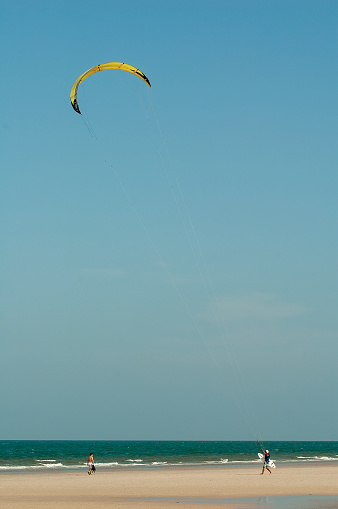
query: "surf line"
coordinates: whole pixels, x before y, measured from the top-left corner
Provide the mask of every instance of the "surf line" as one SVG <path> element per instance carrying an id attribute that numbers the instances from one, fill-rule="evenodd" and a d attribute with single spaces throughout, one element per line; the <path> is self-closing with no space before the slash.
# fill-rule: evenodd
<path id="1" fill-rule="evenodd" d="M 217 327 L 219 337 L 221 340 L 231 367 L 231 374 L 226 373 L 217 359 L 208 340 L 178 284 L 172 272 L 169 268 L 170 266 L 162 255 L 150 231 L 134 203 L 120 176 L 119 170 L 104 153 L 102 144 L 88 118 L 83 114 L 81 117 L 90 135 L 95 142 L 105 164 L 110 167 L 129 205 L 137 219 L 163 269 L 166 273 L 178 296 L 197 333 L 202 340 L 211 363 L 215 366 L 222 383 L 222 390 L 229 394 L 235 403 L 253 439 L 257 437 L 254 415 L 250 406 L 244 379 L 234 345 L 224 319 L 220 320 L 217 312 L 220 308 L 219 300 L 202 250 L 201 245 L 178 178 L 171 177 L 163 152 L 157 144 L 157 152 L 163 170 L 191 250 L 193 259 L 202 282 L 205 296 Z M 161 142 L 164 145 L 168 160 L 169 153 L 166 141 L 150 96 L 150 92 L 148 90 L 148 98 L 155 123 Z"/>
<path id="2" fill-rule="evenodd" d="M 166 160 L 167 158 L 171 167 L 168 147 L 154 106 L 151 99 L 151 94 L 148 90 L 150 105 L 155 121 L 159 135 L 165 148 L 164 150 L 166 158 L 158 148 L 159 157 L 168 183 L 169 188 L 173 196 L 175 205 L 177 209 L 199 274 L 201 278 L 205 293 L 215 322 L 217 326 L 218 334 L 227 353 L 227 358 L 230 360 L 231 372 L 230 378 L 226 376 L 224 371 L 214 354 L 209 343 L 199 327 L 199 331 L 212 362 L 216 367 L 220 377 L 224 383 L 227 391 L 230 393 L 246 423 L 252 439 L 256 439 L 257 435 L 257 425 L 255 416 L 249 403 L 249 399 L 243 375 L 238 357 L 228 328 L 223 317 L 220 319 L 217 311 L 221 309 L 219 298 L 215 289 L 201 244 L 181 186 L 177 177 L 171 177 Z M 235 380 L 232 387 L 230 380 Z"/>

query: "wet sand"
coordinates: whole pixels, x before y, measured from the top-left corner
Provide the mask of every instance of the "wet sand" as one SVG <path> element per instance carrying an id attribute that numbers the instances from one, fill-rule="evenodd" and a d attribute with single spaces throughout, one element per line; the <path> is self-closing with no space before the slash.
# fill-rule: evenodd
<path id="1" fill-rule="evenodd" d="M 257 504 L 258 497 L 265 500 L 263 506 L 268 507 L 267 497 L 284 497 L 294 495 L 337 495 L 337 504 L 331 507 L 338 507 L 338 464 L 317 464 L 278 467 L 270 474 L 259 475 L 262 470 L 258 467 L 177 468 L 168 468 L 100 471 L 90 476 L 84 471 L 79 472 L 69 471 L 40 473 L 0 474 L 0 509 L 67 509 L 96 509 L 117 508 L 126 509 L 161 508 L 194 507 L 215 509 L 220 508 L 235 509 L 245 507 L 263 507 Z"/>

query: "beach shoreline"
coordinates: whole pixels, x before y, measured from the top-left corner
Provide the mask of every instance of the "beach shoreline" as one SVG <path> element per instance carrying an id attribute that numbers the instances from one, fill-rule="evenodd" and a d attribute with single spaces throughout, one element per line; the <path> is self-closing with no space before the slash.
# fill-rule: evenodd
<path id="1" fill-rule="evenodd" d="M 261 465 L 248 466 L 188 467 L 152 468 L 128 470 L 99 470 L 89 477 L 86 471 L 73 471 L 14 473 L 1 475 L 0 507 L 8 509 L 39 509 L 47 506 L 51 509 L 58 507 L 72 509 L 92 507 L 94 504 L 96 509 L 105 509 L 109 507 L 124 508 L 124 509 L 150 507 L 154 508 L 189 507 L 196 505 L 215 508 L 219 506 L 230 508 L 240 507 L 240 500 L 256 497 L 270 497 L 324 495 L 338 496 L 338 465 L 333 463 L 318 463 L 302 465 L 280 465 L 270 474 L 266 472 L 261 476 Z"/>

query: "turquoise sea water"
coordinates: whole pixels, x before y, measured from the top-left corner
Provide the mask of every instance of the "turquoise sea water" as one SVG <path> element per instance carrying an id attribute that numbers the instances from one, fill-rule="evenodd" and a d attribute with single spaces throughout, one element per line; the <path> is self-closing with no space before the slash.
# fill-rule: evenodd
<path id="1" fill-rule="evenodd" d="M 0 441 L 1 451 L 0 472 L 13 472 L 24 471 L 28 472 L 41 471 L 52 471 L 86 469 L 86 461 L 89 453 L 93 451 L 97 469 L 154 468 L 160 468 L 164 466 L 227 466 L 260 465 L 257 454 L 258 450 L 257 442 L 235 441 Z M 277 464 L 300 463 L 329 462 L 338 462 L 338 442 L 280 442 L 265 442 L 264 446 L 270 450 L 271 458 Z"/>

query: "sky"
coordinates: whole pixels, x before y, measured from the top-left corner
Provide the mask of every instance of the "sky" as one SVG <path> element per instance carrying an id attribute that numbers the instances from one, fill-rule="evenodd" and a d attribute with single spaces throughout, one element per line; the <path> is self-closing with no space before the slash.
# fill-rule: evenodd
<path id="1" fill-rule="evenodd" d="M 337 258 L 337 93 L 338 3 L 333 0 L 132 0 L 14 1 L 0 0 L 1 79 L 0 84 L 1 171 L 0 176 L 0 317 L 1 439 L 218 440 L 338 440 L 336 392 L 338 381 Z M 82 117 L 72 109 L 69 98 L 72 83 L 88 68 L 109 61 L 126 62 L 142 70 L 150 80 L 151 88 L 136 76 L 122 71 L 105 71 L 92 76 L 79 85 L 78 100 Z"/>

